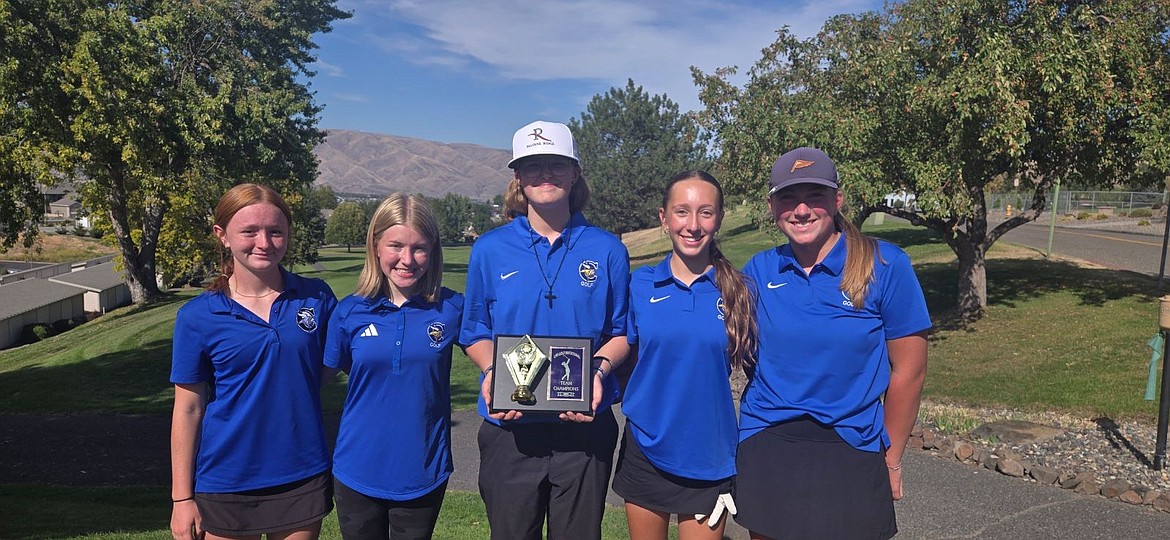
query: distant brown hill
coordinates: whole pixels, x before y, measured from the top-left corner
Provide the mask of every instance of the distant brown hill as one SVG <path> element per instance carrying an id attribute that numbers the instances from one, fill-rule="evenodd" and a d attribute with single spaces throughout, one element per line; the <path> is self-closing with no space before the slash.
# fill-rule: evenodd
<path id="1" fill-rule="evenodd" d="M 326 141 L 314 150 L 320 161 L 318 184 L 331 186 L 335 192 L 383 196 L 395 191 L 424 194 L 429 197 L 440 197 L 448 193 L 461 194 L 477 200 L 488 200 L 502 193 L 512 175 L 506 165 L 511 156 L 510 151 L 470 144 L 449 144 L 412 138 L 355 131 L 330 129 Z"/>

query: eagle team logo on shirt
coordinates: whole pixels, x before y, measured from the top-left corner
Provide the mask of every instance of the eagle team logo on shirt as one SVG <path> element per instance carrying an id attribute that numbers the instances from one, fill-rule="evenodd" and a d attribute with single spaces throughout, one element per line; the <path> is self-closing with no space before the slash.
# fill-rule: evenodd
<path id="1" fill-rule="evenodd" d="M 440 348 L 444 337 L 445 325 L 441 322 L 436 321 L 429 324 L 427 328 L 427 334 L 431 341 L 430 346 L 434 348 Z"/>
<path id="2" fill-rule="evenodd" d="M 578 266 L 579 273 L 582 279 L 581 286 L 588 287 L 592 287 L 598 276 L 599 263 L 597 261 L 585 260 Z"/>
<path id="3" fill-rule="evenodd" d="M 315 312 L 313 307 L 302 307 L 297 310 L 296 315 L 296 321 L 298 326 L 305 332 L 310 333 L 317 329 L 318 324 L 315 318 Z"/>
<path id="4" fill-rule="evenodd" d="M 726 315 L 725 307 L 723 298 L 721 297 L 716 301 L 717 317 L 720 320 L 724 320 Z"/>

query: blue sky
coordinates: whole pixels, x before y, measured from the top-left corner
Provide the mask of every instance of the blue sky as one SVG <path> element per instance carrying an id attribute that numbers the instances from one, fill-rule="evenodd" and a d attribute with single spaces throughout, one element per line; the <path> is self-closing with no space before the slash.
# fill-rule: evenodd
<path id="1" fill-rule="evenodd" d="M 721 1 L 717 0 L 635 1 L 609 0 L 339 0 L 339 8 L 353 12 L 353 18 L 335 23 L 332 33 L 317 36 L 317 76 L 310 81 L 319 103 L 325 106 L 319 125 L 324 128 L 349 129 L 453 143 L 463 142 L 510 149 L 512 132 L 536 118 L 561 122 L 580 117 L 592 97 L 632 80 L 651 94 L 665 94 L 685 111 L 701 108 L 688 68 L 693 65 L 708 73 L 725 66 L 739 66 L 741 75 L 761 56 L 760 50 L 775 40 L 775 30 L 787 24 L 798 37 L 813 36 L 827 18 L 838 13 L 855 13 L 881 8 L 881 0 Z"/>

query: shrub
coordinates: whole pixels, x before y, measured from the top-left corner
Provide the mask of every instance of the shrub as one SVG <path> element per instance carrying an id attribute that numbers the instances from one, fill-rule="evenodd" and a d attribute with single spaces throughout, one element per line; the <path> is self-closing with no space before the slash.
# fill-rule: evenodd
<path id="1" fill-rule="evenodd" d="M 77 320 L 71 318 L 58 320 L 52 323 L 52 329 L 54 335 L 62 333 L 75 328 L 78 324 Z"/>
<path id="2" fill-rule="evenodd" d="M 54 232 L 59 235 L 65 235 L 69 234 L 69 229 L 63 225 L 59 225 L 55 230 Z"/>
<path id="3" fill-rule="evenodd" d="M 1109 219 L 1109 216 L 1103 213 L 1099 213 L 1094 216 L 1094 219 L 1099 220 L 1104 220 Z"/>
<path id="4" fill-rule="evenodd" d="M 1131 217 L 1140 218 L 1146 218 L 1152 216 L 1152 209 L 1148 208 L 1136 208 L 1132 210 L 1127 214 Z"/>
<path id="5" fill-rule="evenodd" d="M 72 230 L 72 234 L 79 236 L 88 236 L 88 230 L 80 224 L 75 224 Z"/>
<path id="6" fill-rule="evenodd" d="M 1150 226 L 1151 224 L 1150 220 L 1146 219 L 1142 219 L 1136 224 L 1139 226 Z"/>
<path id="7" fill-rule="evenodd" d="M 1076 214 L 1076 219 L 1079 220 L 1084 220 L 1088 219 L 1092 216 L 1089 212 L 1085 211 L 1081 211 Z"/>
<path id="8" fill-rule="evenodd" d="M 94 228 L 89 231 L 91 237 L 97 239 L 101 239 L 104 235 L 104 231 L 99 228 Z"/>
<path id="9" fill-rule="evenodd" d="M 54 334 L 52 327 L 48 324 L 44 323 L 34 323 L 36 324 L 27 325 L 22 329 L 21 336 L 21 342 L 27 344 L 34 343 L 46 339 Z"/>

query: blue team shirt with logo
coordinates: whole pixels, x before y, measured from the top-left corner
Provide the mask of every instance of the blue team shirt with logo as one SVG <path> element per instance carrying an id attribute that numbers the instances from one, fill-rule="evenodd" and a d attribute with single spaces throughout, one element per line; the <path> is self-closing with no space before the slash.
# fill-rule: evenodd
<path id="1" fill-rule="evenodd" d="M 552 243 L 534 231 L 525 216 L 516 217 L 511 223 L 489 231 L 477 240 L 470 255 L 466 290 L 466 309 L 459 342 L 469 345 L 501 335 L 531 335 L 592 338 L 595 353 L 603 336 L 624 336 L 626 320 L 629 271 L 628 252 L 618 237 L 587 222 L 582 214 L 575 213 L 561 235 Z M 605 378 L 605 394 L 599 410 L 610 407 L 618 391 L 615 379 Z M 527 415 L 520 422 L 560 421 L 555 415 Z M 488 418 L 486 405 L 481 395 L 478 406 L 481 416 L 494 424 L 500 421 Z M 553 279 L 553 293 L 556 297 L 551 308 L 545 296 Z"/>
<path id="2" fill-rule="evenodd" d="M 452 346 L 456 344 L 463 308 L 463 295 L 442 287 L 438 300 L 434 304 L 416 296 L 397 307 L 383 295 L 372 299 L 354 294 L 341 300 L 330 321 L 324 363 L 329 367 L 343 369 L 350 377 L 334 455 L 334 476 L 347 486 L 369 497 L 404 501 L 426 495 L 446 481 L 452 472 L 450 386 Z"/>
<path id="3" fill-rule="evenodd" d="M 889 446 L 881 397 L 889 385 L 890 367 L 886 341 L 914 334 L 932 327 L 922 291 L 906 253 L 889 242 L 879 241 L 873 281 L 863 308 L 859 310 L 839 288 L 846 257 L 846 242 L 842 235 L 826 257 L 806 275 L 788 244 L 756 254 L 744 268 L 745 274 L 755 281 L 758 296 L 759 362 L 741 400 L 740 440 L 744 440 L 767 427 L 807 414 L 820 423 L 833 425 L 839 436 L 853 447 L 874 452 Z"/>
<path id="4" fill-rule="evenodd" d="M 330 463 L 321 416 L 320 387 L 321 362 L 325 341 L 325 324 L 338 301 L 325 281 L 300 277 L 281 268 L 285 288 L 273 303 L 267 323 L 221 292 L 204 292 L 178 310 L 173 339 L 171 382 L 177 384 L 210 384 L 196 461 L 195 491 L 206 493 L 232 492 L 269 487 L 303 479 L 328 470 Z"/>
<path id="5" fill-rule="evenodd" d="M 728 339 L 721 293 L 717 287 L 713 268 L 687 286 L 673 277 L 669 267 L 672 254 L 656 266 L 639 268 L 631 276 L 627 337 L 631 345 L 637 347 L 637 361 L 623 397 L 622 406 L 635 442 L 655 467 L 673 475 L 700 480 L 718 480 L 735 475 L 735 450 L 738 439 L 737 420 L 729 382 L 730 366 L 727 354 Z"/>

